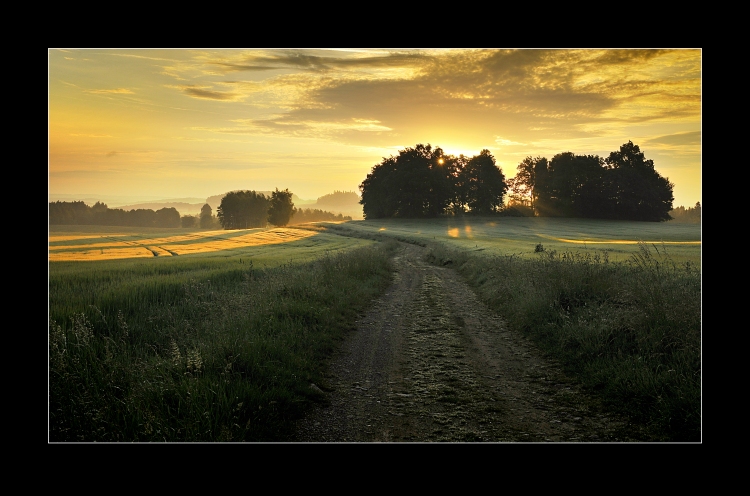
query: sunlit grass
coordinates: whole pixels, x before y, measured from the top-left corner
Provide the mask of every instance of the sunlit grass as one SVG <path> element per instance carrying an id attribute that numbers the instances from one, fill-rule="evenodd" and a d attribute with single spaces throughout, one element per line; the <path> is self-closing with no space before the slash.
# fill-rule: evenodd
<path id="1" fill-rule="evenodd" d="M 353 221 L 331 228 L 337 231 L 363 235 L 384 235 L 417 242 L 436 241 L 454 248 L 483 252 L 487 255 L 511 255 L 523 258 L 536 258 L 537 245 L 541 244 L 545 251 L 571 251 L 592 254 L 606 252 L 611 261 L 627 261 L 638 249 L 638 243 L 643 242 L 667 249 L 672 260 L 678 263 L 688 262 L 700 268 L 701 256 L 701 224 L 691 224 L 552 218 L 517 218 L 513 217 L 487 218 L 465 216 L 430 219 L 392 219 Z"/>
<path id="2" fill-rule="evenodd" d="M 58 262 L 102 261 L 111 260 L 135 258 L 152 258 L 156 255 L 146 247 L 126 247 L 111 249 L 108 245 L 107 249 L 102 248 L 92 249 L 81 249 L 71 252 L 50 253 L 49 261 Z"/>
<path id="3" fill-rule="evenodd" d="M 115 233 L 111 234 L 101 233 L 98 237 L 83 234 L 75 235 L 49 235 L 49 261 L 95 261 L 131 258 L 144 258 L 162 256 L 190 255 L 285 243 L 302 240 L 317 235 L 323 231 L 301 228 L 276 228 L 274 229 L 255 229 L 224 231 L 201 231 L 168 235 L 163 232 L 154 235 L 131 233 Z"/>

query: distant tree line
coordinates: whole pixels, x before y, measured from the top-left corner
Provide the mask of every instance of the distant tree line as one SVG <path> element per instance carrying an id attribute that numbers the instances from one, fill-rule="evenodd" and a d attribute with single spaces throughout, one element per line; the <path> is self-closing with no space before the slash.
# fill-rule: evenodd
<path id="1" fill-rule="evenodd" d="M 538 216 L 578 217 L 651 221 L 669 220 L 673 201 L 673 184 L 655 171 L 653 161 L 646 159 L 638 147 L 630 141 L 605 158 L 594 155 L 576 155 L 571 152 L 560 153 L 549 160 L 543 157 L 528 157 L 519 164 L 516 177 L 507 181 L 491 153 L 486 149 L 473 157 L 447 155 L 439 148 L 421 145 L 405 149 L 376 165 L 360 186 L 364 214 L 367 219 L 389 217 L 429 217 L 439 215 L 468 213 L 484 215 L 498 213 L 522 215 L 523 208 Z M 516 208 L 512 211 L 503 205 L 506 193 L 510 193 L 509 206 Z"/>
<path id="2" fill-rule="evenodd" d="M 356 192 L 352 191 L 341 191 L 335 190 L 334 192 L 317 198 L 316 205 L 321 207 L 334 208 L 350 207 L 353 204 L 358 204 L 360 199 Z"/>
<path id="3" fill-rule="evenodd" d="M 281 191 L 277 190 L 269 196 L 253 191 L 236 191 L 225 194 L 215 216 L 210 205 L 204 203 L 199 216 L 185 215 L 181 216 L 174 207 L 163 208 L 156 211 L 149 209 L 126 210 L 109 208 L 106 204 L 98 202 L 92 207 L 82 201 L 64 202 L 49 202 L 49 225 L 99 225 L 145 227 L 174 227 L 212 229 L 222 227 L 226 229 L 239 229 L 261 227 L 266 227 L 269 223 L 276 226 L 284 226 L 290 223 L 293 217 L 297 224 L 305 222 L 320 221 L 352 220 L 351 216 L 345 216 L 317 209 L 296 209 L 291 199 L 293 194 L 287 190 Z"/>
<path id="4" fill-rule="evenodd" d="M 180 214 L 174 207 L 164 208 L 155 211 L 151 209 L 137 209 L 128 211 L 120 209 L 110 209 L 106 204 L 99 202 L 92 206 L 88 206 L 82 201 L 64 202 L 58 201 L 49 203 L 49 225 L 99 225 L 145 227 L 181 227 L 181 221 Z"/>
<path id="5" fill-rule="evenodd" d="M 687 223 L 701 223 L 702 210 L 701 203 L 697 202 L 694 207 L 685 208 L 684 206 L 679 206 L 669 212 L 674 222 Z"/>
<path id="6" fill-rule="evenodd" d="M 330 221 L 345 221 L 352 220 L 352 216 L 345 216 L 341 213 L 337 214 L 319 209 L 295 209 L 292 219 L 292 224 L 299 224 L 307 222 Z"/>

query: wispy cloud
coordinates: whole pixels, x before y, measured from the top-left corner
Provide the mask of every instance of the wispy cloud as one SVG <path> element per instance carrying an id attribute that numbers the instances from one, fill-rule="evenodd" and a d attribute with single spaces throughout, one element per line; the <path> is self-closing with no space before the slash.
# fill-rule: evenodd
<path id="1" fill-rule="evenodd" d="M 646 142 L 647 145 L 661 145 L 674 146 L 697 145 L 701 144 L 702 134 L 699 130 L 694 132 L 687 132 L 661 136 L 649 139 Z"/>
<path id="2" fill-rule="evenodd" d="M 526 143 L 523 143 L 509 140 L 498 137 L 495 138 L 495 143 L 496 143 L 500 146 L 526 146 Z"/>
<path id="3" fill-rule="evenodd" d="M 169 86 L 167 87 L 178 88 L 185 94 L 193 98 L 213 100 L 224 101 L 236 101 L 241 100 L 244 98 L 242 94 L 230 91 L 219 91 L 211 89 L 209 86 L 187 85 L 182 85 L 180 86 Z"/>
<path id="4" fill-rule="evenodd" d="M 224 60 L 210 60 L 211 56 L 207 62 L 216 66 L 223 71 L 264 71 L 290 68 L 321 72 L 344 69 L 391 68 L 399 66 L 411 67 L 422 62 L 429 60 L 431 56 L 417 51 L 405 52 L 383 53 L 383 51 L 374 52 L 353 52 L 355 56 L 341 57 L 339 52 L 334 56 L 311 55 L 309 50 L 285 50 L 256 54 L 250 54 L 233 57 L 234 61 Z"/>
<path id="5" fill-rule="evenodd" d="M 88 93 L 99 94 L 135 94 L 132 90 L 125 88 L 116 88 L 112 89 L 98 89 L 84 90 Z"/>

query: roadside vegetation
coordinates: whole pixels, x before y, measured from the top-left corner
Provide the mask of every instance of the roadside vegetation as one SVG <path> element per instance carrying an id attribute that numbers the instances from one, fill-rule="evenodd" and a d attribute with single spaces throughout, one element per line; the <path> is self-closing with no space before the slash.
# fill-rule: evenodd
<path id="1" fill-rule="evenodd" d="M 541 243 L 536 246 L 537 260 L 532 260 L 514 256 L 490 256 L 434 245 L 427 257 L 432 263 L 454 266 L 475 289 L 485 303 L 505 318 L 511 327 L 532 339 L 547 353 L 561 363 L 566 373 L 577 379 L 615 411 L 626 414 L 649 430 L 655 438 L 665 441 L 701 441 L 701 273 L 689 262 L 679 264 L 672 260 L 666 247 L 653 244 L 639 243 L 627 262 L 612 263 L 605 252 L 600 253 L 546 250 Z"/>
<path id="2" fill-rule="evenodd" d="M 278 246 L 265 246 L 265 254 L 224 256 L 169 257 L 158 259 L 50 264 L 49 377 L 49 441 L 283 441 L 293 421 L 303 412 L 306 403 L 321 394 L 315 385 L 321 382 L 324 360 L 344 333 L 351 328 L 358 312 L 390 283 L 389 252 L 394 246 L 334 236 L 349 246 L 334 253 L 321 246 L 292 263 L 277 257 Z"/>

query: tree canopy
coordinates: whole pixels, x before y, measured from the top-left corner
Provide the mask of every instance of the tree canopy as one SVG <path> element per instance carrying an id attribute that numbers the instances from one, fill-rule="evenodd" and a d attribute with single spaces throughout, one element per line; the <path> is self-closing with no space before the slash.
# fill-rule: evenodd
<path id="1" fill-rule="evenodd" d="M 221 203 L 217 210 L 217 216 L 221 224 L 224 229 L 245 229 L 250 228 L 265 227 L 267 223 L 267 218 L 270 201 L 265 195 L 247 190 L 229 192 L 222 198 Z"/>
<path id="2" fill-rule="evenodd" d="M 270 205 L 268 209 L 267 219 L 270 224 L 281 227 L 288 224 L 294 214 L 294 204 L 292 201 L 292 193 L 287 189 L 279 192 L 278 188 L 271 194 Z"/>
<path id="3" fill-rule="evenodd" d="M 213 215 L 211 206 L 207 203 L 201 208 L 200 217 L 200 227 L 205 229 L 211 227 L 213 222 Z"/>
<path id="4" fill-rule="evenodd" d="M 472 212 L 479 214 L 490 214 L 498 211 L 503 205 L 503 199 L 507 189 L 504 174 L 495 164 L 495 160 L 489 150 L 485 149 L 469 160 L 462 172 L 464 187 L 466 191 L 467 204 Z"/>
<path id="5" fill-rule="evenodd" d="M 407 148 L 375 165 L 360 186 L 364 216 L 368 219 L 390 217 L 430 217 L 451 212 L 463 211 L 466 204 L 472 213 L 488 213 L 496 211 L 503 203 L 503 197 L 507 188 L 502 171 L 495 165 L 495 161 L 488 150 L 483 150 L 478 156 L 468 159 L 462 156 L 457 157 L 445 154 L 441 148 L 420 144 L 412 148 Z"/>
<path id="6" fill-rule="evenodd" d="M 558 154 L 550 161 L 542 157 L 527 157 L 517 166 L 517 175 L 511 183 L 513 200 L 531 206 L 538 216 L 584 217 L 628 220 L 657 221 L 669 220 L 673 201 L 673 184 L 655 171 L 653 161 L 646 159 L 638 146 L 629 141 L 605 159 L 595 155 L 578 155 L 568 152 Z"/>
<path id="7" fill-rule="evenodd" d="M 670 219 L 669 211 L 672 210 L 674 185 L 655 171 L 653 160 L 646 160 L 644 155 L 638 146 L 630 141 L 620 147 L 619 152 L 612 152 L 605 161 L 608 168 L 611 184 L 608 189 L 610 199 L 620 217 L 635 220 L 660 221 Z"/>

